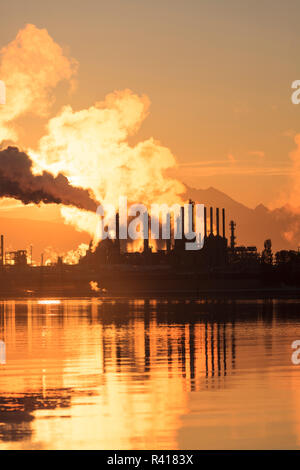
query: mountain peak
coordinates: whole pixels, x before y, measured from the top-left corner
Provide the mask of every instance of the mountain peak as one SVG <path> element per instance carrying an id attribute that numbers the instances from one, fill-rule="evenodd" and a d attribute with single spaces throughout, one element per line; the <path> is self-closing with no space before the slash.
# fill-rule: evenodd
<path id="1" fill-rule="evenodd" d="M 274 250 L 285 249 L 294 249 L 298 246 L 300 238 L 300 212 L 292 211 L 285 208 L 271 210 L 261 203 L 254 209 L 248 207 L 236 201 L 221 191 L 211 186 L 206 189 L 197 189 L 186 186 L 186 191 L 185 195 L 187 199 L 191 199 L 197 203 L 203 203 L 206 207 L 221 208 L 225 208 L 225 231 L 227 238 L 229 235 L 229 221 L 233 220 L 236 224 L 236 229 L 237 243 L 247 245 L 256 245 L 260 250 L 263 246 L 264 239 L 272 238 Z M 290 237 L 286 238 L 286 232 L 290 232 Z"/>
<path id="2" fill-rule="evenodd" d="M 265 212 L 269 212 L 269 210 L 264 204 L 260 203 L 260 204 L 256 206 L 254 210 L 256 211 Z"/>
<path id="3" fill-rule="evenodd" d="M 250 210 L 248 207 L 236 201 L 225 193 L 211 186 L 206 189 L 198 189 L 190 187 L 186 185 L 186 194 L 188 198 L 190 198 L 196 202 L 214 206 L 219 207 L 227 206 L 228 207 L 238 207 L 243 208 L 246 210 Z"/>

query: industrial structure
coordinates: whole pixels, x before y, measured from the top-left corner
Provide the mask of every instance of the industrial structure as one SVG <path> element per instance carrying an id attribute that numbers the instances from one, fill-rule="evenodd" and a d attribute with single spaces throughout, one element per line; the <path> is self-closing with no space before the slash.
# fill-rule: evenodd
<path id="1" fill-rule="evenodd" d="M 235 223 L 232 219 L 229 224 L 230 230 L 230 245 L 228 246 L 226 235 L 225 208 L 217 209 L 204 207 L 204 244 L 202 249 L 189 251 L 185 249 L 186 239 L 184 234 L 185 218 L 184 207 L 181 207 L 181 215 L 180 219 L 182 238 L 177 240 L 174 236 L 174 231 L 170 230 L 171 236 L 167 239 L 152 240 L 148 223 L 148 234 L 142 241 L 142 249 L 134 249 L 134 243 L 120 239 L 120 220 L 119 213 L 116 214 L 116 238 L 113 240 L 109 238 L 99 242 L 95 248 L 92 241 L 86 255 L 79 260 L 79 265 L 84 266 L 90 265 L 94 268 L 101 265 L 118 265 L 122 264 L 141 265 L 168 265 L 180 267 L 193 266 L 204 270 L 219 267 L 224 267 L 235 263 L 239 260 L 258 260 L 259 256 L 256 246 L 236 246 Z M 26 266 L 32 263 L 32 245 L 29 256 L 26 250 L 4 251 L 4 235 L 1 236 L 0 266 Z M 194 230 L 194 201 L 189 201 L 192 205 L 192 230 Z M 58 257 L 57 264 L 64 265 L 62 257 Z M 42 253 L 41 258 L 41 266 L 44 266 L 44 258 Z M 156 244 L 156 250 L 152 248 L 151 244 Z M 168 219 L 171 226 L 171 215 Z"/>
<path id="2" fill-rule="evenodd" d="M 52 295 L 67 296 L 92 295 L 96 292 L 125 295 L 163 295 L 167 294 L 196 295 L 222 295 L 230 293 L 253 292 L 257 295 L 258 289 L 263 289 L 265 285 L 272 285 L 277 293 L 282 283 L 299 286 L 300 293 L 300 252 L 282 251 L 272 255 L 271 240 L 266 240 L 263 252 L 259 253 L 255 246 L 237 246 L 236 241 L 236 223 L 230 220 L 229 246 L 226 236 L 226 226 L 225 209 L 204 208 L 203 233 L 203 247 L 198 250 L 187 250 L 185 234 L 181 239 L 174 238 L 174 229 L 170 231 L 170 239 L 151 240 L 148 223 L 148 233 L 137 244 L 120 238 L 120 216 L 116 213 L 116 239 L 105 238 L 94 247 L 92 240 L 85 255 L 80 258 L 77 264 L 65 264 L 62 257 L 58 257 L 57 262 L 50 265 L 44 265 L 44 259 L 42 254 L 40 266 L 32 265 L 32 246 L 28 255 L 27 250 L 4 251 L 4 236 L 1 234 L 0 257 L 0 296 L 33 295 Z M 183 235 L 185 213 L 182 206 L 179 220 L 174 221 L 180 224 Z M 194 222 L 194 213 L 192 209 L 192 230 Z M 159 235 L 163 234 L 160 224 Z"/>
<path id="3" fill-rule="evenodd" d="M 80 260 L 80 264 L 91 264 L 95 266 L 121 264 L 146 265 L 197 266 L 205 268 L 208 267 L 225 266 L 228 260 L 227 245 L 227 240 L 225 234 L 225 209 L 222 209 L 222 227 L 220 231 L 220 211 L 218 207 L 215 212 L 216 218 L 216 223 L 214 226 L 214 211 L 211 206 L 208 219 L 207 208 L 204 206 L 204 245 L 202 249 L 198 250 L 186 250 L 185 243 L 192 240 L 186 240 L 184 233 L 185 219 L 184 207 L 181 207 L 181 216 L 180 218 L 182 239 L 176 239 L 173 232 L 167 240 L 152 241 L 148 223 L 148 233 L 143 240 L 143 249 L 139 251 L 128 250 L 128 244 L 123 248 L 121 247 L 124 240 L 120 240 L 120 229 L 119 214 L 116 215 L 116 236 L 115 241 L 107 238 L 99 243 L 95 248 L 91 245 L 85 256 Z M 192 209 L 192 228 L 194 231 L 194 212 Z M 158 248 L 154 251 L 151 246 L 151 242 L 155 243 Z"/>

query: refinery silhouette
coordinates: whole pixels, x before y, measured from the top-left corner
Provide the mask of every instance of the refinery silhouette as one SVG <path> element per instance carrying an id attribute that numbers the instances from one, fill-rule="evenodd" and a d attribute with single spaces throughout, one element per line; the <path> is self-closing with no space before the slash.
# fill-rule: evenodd
<path id="1" fill-rule="evenodd" d="M 0 293 L 1 297 L 47 295 L 53 296 L 142 295 L 165 295 L 210 296 L 235 295 L 246 296 L 298 296 L 300 292 L 300 252 L 283 250 L 273 254 L 271 240 L 265 240 L 263 252 L 259 252 L 255 246 L 237 246 L 236 241 L 236 223 L 232 220 L 226 225 L 225 210 L 204 207 L 204 244 L 201 250 L 190 251 L 185 249 L 185 236 L 180 239 L 169 238 L 156 240 L 156 250 L 151 249 L 151 240 L 148 236 L 141 240 L 143 246 L 136 248 L 126 240 L 121 240 L 119 236 L 120 227 L 118 214 L 116 214 L 116 236 L 113 240 L 108 238 L 93 246 L 92 240 L 85 255 L 80 257 L 76 264 L 66 264 L 60 256 L 56 262 L 44 266 L 43 253 L 39 267 L 32 263 L 32 247 L 30 254 L 25 250 L 5 251 L 5 237 L 1 234 L 0 271 L 1 286 Z M 184 212 L 182 207 L 181 223 L 184 228 Z M 229 227 L 229 238 L 226 237 L 226 226 Z"/>

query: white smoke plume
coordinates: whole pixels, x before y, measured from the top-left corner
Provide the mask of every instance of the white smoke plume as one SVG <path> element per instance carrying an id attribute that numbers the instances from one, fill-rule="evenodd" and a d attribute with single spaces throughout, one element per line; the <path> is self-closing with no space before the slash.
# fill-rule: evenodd
<path id="1" fill-rule="evenodd" d="M 69 106 L 63 107 L 58 114 L 50 119 L 47 125 L 46 132 L 34 149 L 24 149 L 34 162 L 33 171 L 46 171 L 56 176 L 61 173 L 66 176 L 71 184 L 84 189 L 92 191 L 98 201 L 117 204 L 120 196 L 126 196 L 129 202 L 139 202 L 148 205 L 153 202 L 173 204 L 181 201 L 181 195 L 185 189 L 179 181 L 166 175 L 167 170 L 176 166 L 176 160 L 171 151 L 151 137 L 134 145 L 129 144 L 129 137 L 138 131 L 149 110 L 149 99 L 145 96 L 140 96 L 127 89 L 108 94 L 103 101 L 99 101 L 89 108 L 76 111 Z M 0 77 L 6 82 L 7 94 L 7 104 L 0 109 L 0 141 L 11 139 L 23 149 L 22 142 L 18 142 L 16 120 L 21 116 L 30 112 L 44 117 L 49 111 L 54 98 L 53 91 L 60 81 L 65 80 L 73 84 L 77 66 L 76 61 L 65 56 L 60 46 L 54 42 L 47 31 L 28 24 L 12 42 L 1 50 Z M 84 210 L 62 207 L 62 214 L 67 222 L 75 225 L 78 229 L 88 231 L 93 237 L 97 220 L 95 215 Z"/>

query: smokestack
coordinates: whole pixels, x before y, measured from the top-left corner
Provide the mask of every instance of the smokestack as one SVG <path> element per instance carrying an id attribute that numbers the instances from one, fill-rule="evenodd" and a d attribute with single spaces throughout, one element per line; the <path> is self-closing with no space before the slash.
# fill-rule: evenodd
<path id="1" fill-rule="evenodd" d="M 119 254 L 120 252 L 120 219 L 119 212 L 117 212 L 116 217 L 116 241 L 115 241 L 118 252 Z"/>
<path id="2" fill-rule="evenodd" d="M 216 220 L 217 232 L 217 236 L 219 236 L 219 208 L 216 208 Z"/>
<path id="3" fill-rule="evenodd" d="M 0 258 L 1 266 L 5 265 L 4 264 L 4 237 L 5 236 L 1 235 L 1 260 Z"/>
<path id="4" fill-rule="evenodd" d="M 210 234 L 214 235 L 213 234 L 213 209 L 214 208 L 210 207 Z"/>
<path id="5" fill-rule="evenodd" d="M 192 217 L 191 230 L 194 231 L 194 208 L 195 202 L 191 199 L 189 199 L 189 204 L 193 205 L 192 206 L 192 209 L 191 214 L 192 212 Z M 189 222 L 189 227 L 190 225 L 190 220 Z"/>
<path id="6" fill-rule="evenodd" d="M 148 238 L 144 237 L 144 253 L 147 253 L 149 250 L 149 216 L 148 218 L 147 232 Z"/>
<path id="7" fill-rule="evenodd" d="M 185 240 L 185 223 L 184 210 L 184 206 L 182 206 L 181 209 L 182 228 L 182 246 L 184 246 Z"/>
<path id="8" fill-rule="evenodd" d="M 223 238 L 225 238 L 225 210 L 223 207 L 222 212 L 222 222 L 223 228 L 222 226 L 223 234 Z"/>
<path id="9" fill-rule="evenodd" d="M 184 208 L 182 205 L 180 208 L 180 216 L 176 217 L 176 230 L 179 234 L 181 228 L 181 238 L 181 239 L 174 238 L 174 249 L 176 250 L 180 250 L 183 248 L 184 248 L 185 241 L 184 228 Z"/>
<path id="10" fill-rule="evenodd" d="M 207 210 L 205 206 L 204 208 L 204 236 L 206 239 L 207 235 Z"/>
<path id="11" fill-rule="evenodd" d="M 167 214 L 167 218 L 166 218 L 168 226 L 169 224 L 170 230 L 170 237 L 166 239 L 166 249 L 167 253 L 170 253 L 171 251 L 171 215 L 169 211 Z M 175 230 L 175 227 L 174 228 Z"/>
<path id="12" fill-rule="evenodd" d="M 235 248 L 235 241 L 236 237 L 235 234 L 235 229 L 236 225 L 234 221 L 230 221 L 230 228 L 231 232 L 230 241 L 230 247 L 233 251 Z"/>

